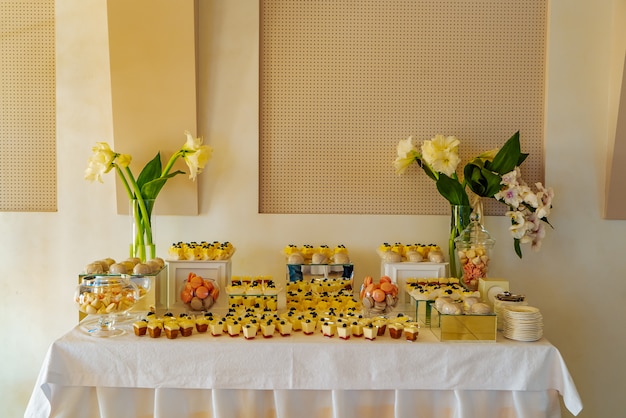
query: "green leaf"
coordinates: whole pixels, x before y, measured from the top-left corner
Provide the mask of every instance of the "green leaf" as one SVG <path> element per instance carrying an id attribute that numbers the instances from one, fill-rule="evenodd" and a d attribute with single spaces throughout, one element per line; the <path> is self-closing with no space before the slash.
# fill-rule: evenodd
<path id="1" fill-rule="evenodd" d="M 481 173 L 485 182 L 485 194 L 481 197 L 492 197 L 501 190 L 501 177 L 500 175 L 487 170 L 482 168 Z"/>
<path id="2" fill-rule="evenodd" d="M 153 209 L 155 201 L 152 199 L 148 199 L 144 198 L 144 204 L 145 204 L 148 215 L 148 219 L 151 219 Z"/>
<path id="3" fill-rule="evenodd" d="M 521 260 L 522 257 L 522 253 L 520 245 L 520 240 L 516 238 L 514 238 L 514 246 L 515 252 Z"/>
<path id="4" fill-rule="evenodd" d="M 500 185 L 501 179 L 500 175 L 494 173 L 483 167 L 479 164 L 471 163 L 465 166 L 464 171 L 465 180 L 470 190 L 479 196 L 484 197 L 491 197 L 500 190 Z"/>
<path id="5" fill-rule="evenodd" d="M 439 180 L 438 179 L 437 175 L 432 171 L 429 165 L 423 162 L 420 158 L 416 158 L 417 163 L 429 177 L 435 181 Z"/>
<path id="6" fill-rule="evenodd" d="M 521 153 L 519 159 L 517 163 L 517 166 L 521 166 L 521 165 L 526 159 L 529 155 L 528 153 Z"/>
<path id="7" fill-rule="evenodd" d="M 439 193 L 447 200 L 452 204 L 457 205 L 469 205 L 469 199 L 464 189 L 463 185 L 460 184 L 458 180 L 455 180 L 440 172 L 439 178 L 436 183 Z"/>
<path id="8" fill-rule="evenodd" d="M 157 152 L 156 156 L 152 160 L 148 162 L 139 175 L 137 179 L 137 184 L 141 191 L 145 187 L 143 186 L 152 181 L 160 177 L 162 168 L 160 156 L 160 152 Z M 144 195 L 143 198 L 150 198 Z"/>
<path id="9" fill-rule="evenodd" d="M 519 131 L 517 131 L 503 146 L 498 152 L 491 163 L 485 165 L 488 169 L 501 175 L 510 172 L 526 158 L 521 156 L 523 155 L 520 150 Z"/>
<path id="10" fill-rule="evenodd" d="M 144 199 L 156 199 L 156 198 L 167 181 L 169 179 L 179 174 L 186 174 L 182 171 L 178 170 L 165 176 L 157 178 L 148 182 L 141 187 L 141 192 Z"/>
<path id="11" fill-rule="evenodd" d="M 553 229 L 554 229 L 553 225 L 548 221 L 547 217 L 543 217 L 545 218 L 540 219 L 548 225 Z"/>

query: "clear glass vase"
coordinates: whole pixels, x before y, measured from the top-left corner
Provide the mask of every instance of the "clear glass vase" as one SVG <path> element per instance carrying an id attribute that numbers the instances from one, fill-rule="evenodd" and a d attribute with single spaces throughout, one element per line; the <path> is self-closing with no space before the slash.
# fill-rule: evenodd
<path id="1" fill-rule="evenodd" d="M 473 209 L 468 205 L 451 205 L 450 233 L 449 242 L 449 262 L 450 276 L 455 277 L 460 279 L 462 276 L 462 269 L 457 260 L 456 253 L 455 240 L 467 227 L 470 222 L 470 215 Z"/>
<path id="2" fill-rule="evenodd" d="M 154 228 L 152 212 L 154 206 L 155 200 L 151 199 L 131 199 L 129 211 L 131 222 L 131 234 L 130 257 L 135 258 L 139 258 L 141 262 L 145 262 L 156 257 L 156 247 L 154 241 Z"/>
<path id="3" fill-rule="evenodd" d="M 481 223 L 482 217 L 482 203 L 479 199 L 474 206 L 472 214 L 470 216 L 470 223 L 454 241 L 456 250 L 455 261 L 461 270 L 462 276 L 462 282 L 465 287 L 471 290 L 477 290 L 479 279 L 487 277 L 488 272 L 492 257 L 495 241 Z"/>

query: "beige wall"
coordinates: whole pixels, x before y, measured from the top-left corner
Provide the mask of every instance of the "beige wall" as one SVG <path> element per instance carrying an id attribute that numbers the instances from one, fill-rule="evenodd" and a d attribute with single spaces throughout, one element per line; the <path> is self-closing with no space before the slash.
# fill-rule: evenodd
<path id="1" fill-rule="evenodd" d="M 623 273 L 625 222 L 602 220 L 604 171 L 609 134 L 608 115 L 610 69 L 613 1 L 551 0 L 546 137 L 546 180 L 558 193 L 551 220 L 557 229 L 549 233 L 541 253 L 526 251 L 523 261 L 514 256 L 505 218 L 488 217 L 485 224 L 498 241 L 494 274 L 509 279 L 514 290 L 528 295 L 529 301 L 544 311 L 546 336 L 561 350 L 586 405 L 580 417 L 613 417 L 623 413 L 622 395 L 626 373 L 626 363 L 621 360 L 625 348 L 626 284 Z M 75 324 L 77 313 L 71 301 L 77 274 L 87 262 L 101 257 L 125 258 L 131 224 L 125 216 L 116 215 L 113 178 L 109 175 L 104 184 L 89 184 L 81 179 L 93 141 L 112 138 L 105 0 L 57 0 L 58 38 L 58 168 L 59 209 L 57 213 L 0 213 L 0 315 L 2 322 L 0 401 L 7 416 L 21 416 L 49 344 Z M 284 274 L 280 251 L 286 243 L 343 243 L 351 250 L 358 278 L 379 273 L 375 249 L 382 241 L 423 241 L 445 243 L 448 220 L 445 216 L 357 216 L 257 215 L 258 165 L 257 44 L 258 0 L 232 1 L 200 1 L 201 43 L 199 130 L 215 150 L 215 157 L 199 180 L 200 215 L 196 217 L 158 217 L 157 243 L 161 256 L 173 240 L 229 240 L 239 247 L 233 261 L 233 274 Z"/>

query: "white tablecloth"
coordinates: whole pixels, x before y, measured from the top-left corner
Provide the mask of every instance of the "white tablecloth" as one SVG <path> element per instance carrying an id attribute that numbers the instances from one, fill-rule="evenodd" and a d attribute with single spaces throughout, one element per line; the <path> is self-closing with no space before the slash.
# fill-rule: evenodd
<path id="1" fill-rule="evenodd" d="M 320 335 L 306 336 L 299 332 L 287 337 L 245 339 L 194 333 L 191 337 L 165 338 L 136 337 L 131 332 L 119 337 L 103 339 L 86 335 L 79 326 L 52 344 L 47 354 L 26 412 L 26 417 L 114 417 L 169 416 L 177 410 L 177 417 L 223 417 L 291 416 L 339 417 L 352 416 L 403 417 L 411 411 L 411 416 L 474 417 L 560 417 L 559 393 L 570 412 L 577 415 L 583 407 L 572 379 L 558 350 L 545 339 L 531 343 L 511 341 L 499 336 L 496 343 L 456 342 L 442 343 L 428 330 L 423 329 L 416 343 L 392 339 L 387 335 L 372 341 L 354 337 L 346 341 Z"/>

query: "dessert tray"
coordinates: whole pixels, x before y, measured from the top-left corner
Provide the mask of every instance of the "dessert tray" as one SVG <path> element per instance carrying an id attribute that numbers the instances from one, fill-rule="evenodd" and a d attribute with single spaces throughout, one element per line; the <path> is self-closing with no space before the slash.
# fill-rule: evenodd
<path id="1" fill-rule="evenodd" d="M 168 251 L 169 258 L 168 261 L 205 261 L 214 260 L 221 261 L 230 260 L 237 249 L 229 242 L 223 242 L 215 241 L 211 242 L 203 241 L 201 242 L 178 242 L 171 245 Z"/>
<path id="2" fill-rule="evenodd" d="M 181 314 L 177 317 L 168 312 L 162 316 L 148 314 L 143 318 L 133 323 L 133 331 L 136 336 L 141 337 L 175 339 L 181 337 L 191 337 L 195 335 L 206 335 L 212 337 L 230 336 L 252 340 L 256 338 L 279 338 L 297 334 L 308 336 L 317 335 L 344 340 L 356 339 L 373 340 L 380 338 L 403 339 L 412 342 L 417 341 L 421 327 L 410 317 L 401 313 L 393 316 L 380 316 L 372 318 L 365 318 L 357 313 L 343 312 L 339 314 L 331 309 L 324 311 L 309 310 L 305 311 L 288 310 L 280 315 L 274 312 L 259 312 L 253 313 L 246 309 L 231 309 L 225 314 L 210 312 L 200 315 Z"/>
<path id="3" fill-rule="evenodd" d="M 403 244 L 399 242 L 392 244 L 385 242 L 379 246 L 376 250 L 382 261 L 386 263 L 413 262 L 428 262 L 441 263 L 445 262 L 443 253 L 440 247 L 434 244 Z"/>
<path id="4" fill-rule="evenodd" d="M 276 296 L 282 291 L 282 287 L 278 286 L 272 278 L 271 276 L 232 276 L 230 284 L 226 286 L 226 292 L 230 295 Z"/>

